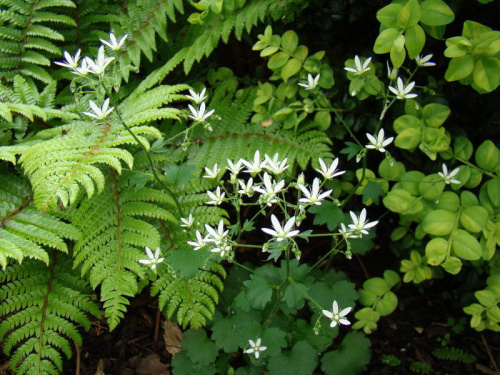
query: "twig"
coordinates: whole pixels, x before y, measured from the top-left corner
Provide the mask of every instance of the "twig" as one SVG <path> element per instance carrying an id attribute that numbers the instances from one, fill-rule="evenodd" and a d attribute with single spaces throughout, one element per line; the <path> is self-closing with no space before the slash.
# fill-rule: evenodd
<path id="1" fill-rule="evenodd" d="M 356 253 L 354 253 L 355 256 L 362 269 L 363 272 L 366 279 L 369 279 L 370 277 L 368 272 L 363 262 L 362 261 L 361 257 Z"/>
<path id="2" fill-rule="evenodd" d="M 75 371 L 76 375 L 80 375 L 81 361 L 81 350 L 78 344 L 75 341 L 76 357 L 76 369 Z"/>
<path id="3" fill-rule="evenodd" d="M 498 367 L 490 350 L 485 338 L 483 334 L 481 334 L 481 338 L 484 346 L 492 364 L 496 372 L 497 370 L 498 372 Z"/>
<path id="4" fill-rule="evenodd" d="M 154 342 L 157 343 L 159 334 L 160 320 L 161 316 L 161 312 L 159 308 L 157 308 L 156 313 L 155 325 L 154 332 Z"/>

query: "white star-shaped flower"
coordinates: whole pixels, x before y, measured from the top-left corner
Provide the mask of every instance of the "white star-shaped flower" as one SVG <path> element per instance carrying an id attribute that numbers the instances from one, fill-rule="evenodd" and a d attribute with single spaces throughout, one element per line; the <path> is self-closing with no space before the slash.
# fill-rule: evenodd
<path id="1" fill-rule="evenodd" d="M 318 178 L 314 178 L 311 190 L 308 190 L 304 185 L 300 184 L 298 185 L 305 197 L 299 199 L 299 202 L 305 203 L 309 203 L 315 205 L 321 205 L 321 201 L 332 193 L 332 190 L 329 190 L 323 193 L 320 193 L 320 182 Z"/>
<path id="2" fill-rule="evenodd" d="M 368 133 L 366 134 L 368 139 L 369 139 L 370 143 L 369 145 L 365 145 L 366 148 L 370 149 L 374 149 L 379 151 L 383 153 L 384 152 L 386 151 L 385 148 L 387 146 L 393 141 L 394 137 L 390 137 L 386 139 L 384 138 L 385 134 L 384 133 L 384 129 L 380 129 L 380 130 L 376 138 L 372 135 Z"/>
<path id="3" fill-rule="evenodd" d="M 153 255 L 153 252 L 147 247 L 145 247 L 145 250 L 148 257 L 148 259 L 140 260 L 139 259 L 139 263 L 143 264 L 150 265 L 150 267 L 153 271 L 155 269 L 157 264 L 163 262 L 164 258 L 160 258 L 160 248 L 158 247 Z"/>
<path id="4" fill-rule="evenodd" d="M 295 223 L 296 218 L 292 216 L 286 223 L 283 227 L 281 225 L 275 215 L 271 215 L 271 221 L 274 229 L 266 228 L 262 228 L 262 231 L 276 238 L 277 241 L 282 241 L 286 238 L 292 237 L 296 235 L 301 232 L 298 230 L 291 230 Z"/>
<path id="5" fill-rule="evenodd" d="M 340 225 L 339 234 L 340 234 L 345 238 L 360 238 L 360 236 L 353 234 L 352 230 L 346 227 L 344 223 L 341 223 Z"/>
<path id="6" fill-rule="evenodd" d="M 241 160 L 242 162 L 247 168 L 244 172 L 251 173 L 257 173 L 261 172 L 264 167 L 266 166 L 266 162 L 261 160 L 260 158 L 260 154 L 259 150 L 257 150 L 254 155 L 254 157 L 252 161 L 247 161 L 243 159 Z"/>
<path id="7" fill-rule="evenodd" d="M 366 209 L 363 209 L 358 217 L 354 212 L 350 211 L 350 215 L 352 219 L 353 223 L 348 225 L 354 235 L 361 237 L 362 234 L 368 234 L 368 233 L 367 229 L 374 227 L 378 222 L 379 221 L 369 222 L 367 221 L 366 214 Z"/>
<path id="8" fill-rule="evenodd" d="M 419 95 L 410 93 L 413 88 L 416 82 L 412 82 L 405 86 L 401 77 L 397 77 L 397 88 L 395 88 L 391 86 L 389 86 L 389 90 L 394 94 L 396 95 L 397 99 L 408 99 L 413 98 L 418 96 Z"/>
<path id="9" fill-rule="evenodd" d="M 204 168 L 206 173 L 207 174 L 203 176 L 203 178 L 212 179 L 213 179 L 217 178 L 218 174 L 220 171 L 221 170 L 217 168 L 218 166 L 218 164 L 216 163 L 213 168 L 212 170 L 207 167 Z"/>
<path id="10" fill-rule="evenodd" d="M 61 62 L 55 61 L 54 63 L 61 66 L 66 67 L 70 69 L 76 69 L 78 66 L 78 62 L 80 58 L 81 51 L 82 50 L 78 49 L 73 58 L 68 52 L 64 51 L 65 62 Z"/>
<path id="11" fill-rule="evenodd" d="M 319 169 L 315 168 L 315 170 L 319 172 L 325 179 L 332 179 L 336 177 L 345 173 L 345 171 L 337 171 L 338 164 L 339 162 L 338 158 L 334 159 L 330 166 L 327 166 L 325 162 L 320 158 L 319 157 L 319 161 L 321 169 Z"/>
<path id="12" fill-rule="evenodd" d="M 114 109 L 114 107 L 108 108 L 109 106 L 109 98 L 108 98 L 104 100 L 102 107 L 98 107 L 92 100 L 89 100 L 89 104 L 92 110 L 92 112 L 83 112 L 83 114 L 96 119 L 101 119 L 99 120 L 106 118 Z"/>
<path id="13" fill-rule="evenodd" d="M 85 59 L 87 62 L 89 71 L 93 73 L 94 74 L 99 75 L 103 74 L 106 68 L 109 64 L 109 63 L 115 59 L 114 57 L 106 57 L 105 54 L 104 48 L 103 46 L 99 47 L 97 58 L 95 61 L 87 57 Z"/>
<path id="14" fill-rule="evenodd" d="M 240 187 L 240 190 L 238 190 L 238 193 L 244 195 L 248 195 L 246 196 L 250 197 L 252 196 L 254 192 L 253 185 L 253 179 L 254 178 L 250 177 L 246 184 L 245 181 L 241 180 L 238 180 L 238 183 Z"/>
<path id="15" fill-rule="evenodd" d="M 224 198 L 225 194 L 224 192 L 221 192 L 220 186 L 217 186 L 215 193 L 211 192 L 212 191 L 207 191 L 208 196 L 211 198 L 211 201 L 205 202 L 208 204 L 216 205 L 220 205 L 222 202 Z"/>
<path id="16" fill-rule="evenodd" d="M 81 66 L 78 67 L 78 66 L 74 68 L 75 69 L 70 72 L 77 75 L 84 76 L 88 73 L 90 72 L 90 70 L 88 64 L 88 58 L 84 58 L 81 63 Z"/>
<path id="17" fill-rule="evenodd" d="M 337 301 L 333 301 L 332 311 L 324 310 L 322 310 L 322 312 L 327 318 L 331 320 L 330 327 L 334 328 L 335 327 L 339 324 L 340 325 L 351 325 L 350 321 L 345 318 L 346 315 L 350 312 L 352 308 L 350 307 L 345 308 L 340 311 L 339 312 L 339 307 Z"/>
<path id="18" fill-rule="evenodd" d="M 201 92 L 199 94 L 194 91 L 190 89 L 189 90 L 189 91 L 191 95 L 186 95 L 186 97 L 198 104 L 204 101 L 207 97 L 205 94 L 206 90 L 206 88 L 203 88 Z"/>
<path id="19" fill-rule="evenodd" d="M 458 167 L 449 172 L 447 167 L 444 163 L 442 166 L 442 172 L 438 172 L 438 175 L 442 177 L 444 180 L 446 184 L 459 184 L 462 183 L 458 180 L 454 178 L 458 173 L 461 169 Z"/>
<path id="20" fill-rule="evenodd" d="M 241 159 L 234 163 L 229 159 L 227 159 L 228 165 L 226 168 L 227 169 L 233 174 L 236 175 L 240 172 L 243 167 L 243 164 Z"/>
<path id="21" fill-rule="evenodd" d="M 263 199 L 267 204 L 269 206 L 277 202 L 276 195 L 284 188 L 285 184 L 284 179 L 278 182 L 272 181 L 269 174 L 266 171 L 263 176 L 263 180 L 264 184 L 263 186 L 257 186 L 253 189 L 263 195 Z"/>
<path id="22" fill-rule="evenodd" d="M 204 247 L 209 242 L 209 235 L 206 235 L 204 238 L 201 234 L 197 229 L 196 234 L 196 241 L 187 241 L 187 245 L 188 244 L 194 247 L 194 250 L 198 250 Z"/>
<path id="23" fill-rule="evenodd" d="M 416 63 L 419 67 L 429 67 L 434 66 L 437 64 L 429 60 L 433 57 L 433 54 L 429 54 L 423 57 L 422 58 L 419 54 L 415 59 Z"/>
<path id="24" fill-rule="evenodd" d="M 121 50 L 120 49 L 124 43 L 128 35 L 127 34 L 123 35 L 119 41 L 117 41 L 117 39 L 113 32 L 109 33 L 110 40 L 109 42 L 103 39 L 100 39 L 100 41 L 111 49 L 115 51 Z"/>
<path id="25" fill-rule="evenodd" d="M 395 68 L 396 67 L 391 68 L 389 64 L 389 62 L 387 62 L 387 75 L 390 80 L 393 80 L 397 78 L 398 76 L 399 69 Z"/>
<path id="26" fill-rule="evenodd" d="M 224 226 L 223 221 L 222 219 L 218 224 L 217 229 L 215 229 L 210 226 L 206 224 L 205 225 L 205 229 L 207 230 L 208 234 L 208 242 L 212 242 L 216 244 L 220 244 L 226 237 L 229 232 L 229 230 L 224 230 Z"/>
<path id="27" fill-rule="evenodd" d="M 281 161 L 279 161 L 279 154 L 277 153 L 273 156 L 272 160 L 266 153 L 265 158 L 266 165 L 265 168 L 269 171 L 277 175 L 283 172 L 290 166 L 286 164 L 287 162 L 287 158 Z"/>
<path id="28" fill-rule="evenodd" d="M 194 223 L 194 219 L 192 215 L 193 214 L 189 214 L 188 218 L 182 218 L 180 219 L 183 224 L 179 225 L 182 227 L 190 228 L 192 227 Z"/>
<path id="29" fill-rule="evenodd" d="M 256 359 L 258 359 L 260 354 L 260 352 L 264 351 L 268 348 L 265 346 L 261 346 L 261 340 L 259 337 L 255 342 L 251 340 L 249 340 L 249 345 L 250 343 L 251 348 L 245 350 L 244 353 L 249 354 L 254 354 Z"/>
<path id="30" fill-rule="evenodd" d="M 213 109 L 205 113 L 205 111 L 206 107 L 204 102 L 202 102 L 199 108 L 195 109 L 192 105 L 189 104 L 188 106 L 192 114 L 187 116 L 189 117 L 196 121 L 202 122 L 204 121 L 213 114 L 215 110 Z"/>
<path id="31" fill-rule="evenodd" d="M 370 70 L 372 68 L 367 65 L 369 65 L 371 61 L 371 57 L 367 58 L 363 64 L 362 65 L 358 55 L 356 55 L 354 61 L 355 68 L 349 67 L 345 67 L 344 69 L 357 75 L 360 75 Z"/>
<path id="32" fill-rule="evenodd" d="M 316 77 L 313 77 L 309 72 L 308 76 L 307 83 L 299 83 L 297 84 L 303 87 L 307 90 L 311 90 L 315 88 L 316 87 L 318 83 L 320 78 L 320 74 L 316 75 Z"/>

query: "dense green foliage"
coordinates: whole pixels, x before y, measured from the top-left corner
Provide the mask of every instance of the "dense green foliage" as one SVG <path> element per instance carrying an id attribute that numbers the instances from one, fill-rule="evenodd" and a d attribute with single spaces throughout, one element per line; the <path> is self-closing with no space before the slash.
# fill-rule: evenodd
<path id="1" fill-rule="evenodd" d="M 15 372 L 21 374 L 63 374 L 63 354 L 70 359 L 73 345 L 83 346 L 81 329 L 89 330 L 92 319 L 103 319 L 111 331 L 127 318 L 127 308 L 133 298 L 146 291 L 157 297 L 159 310 L 186 330 L 182 350 L 172 361 L 174 374 L 270 373 L 275 374 L 356 374 L 371 360 L 369 333 L 398 306 L 398 289 L 410 282 L 426 287 L 430 281 L 451 280 L 474 330 L 500 330 L 500 151 L 495 131 L 500 77 L 500 36 L 497 5 L 488 1 L 398 0 L 370 4 L 360 1 L 246 0 L 0 0 L 0 266 L 0 340 Z M 398 262 L 357 287 L 338 265 L 372 250 L 377 243 Z M 459 349 L 443 348 L 434 354 L 439 359 L 469 362 L 475 359 Z M 412 371 L 430 373 L 429 364 L 413 361 Z M 386 361 L 396 367 L 399 359 L 387 352 Z"/>

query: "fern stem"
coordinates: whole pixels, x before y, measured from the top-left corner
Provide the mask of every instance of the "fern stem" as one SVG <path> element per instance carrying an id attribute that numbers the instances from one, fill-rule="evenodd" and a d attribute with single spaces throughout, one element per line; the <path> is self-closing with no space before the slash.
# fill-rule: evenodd
<path id="1" fill-rule="evenodd" d="M 153 173 L 155 179 L 167 192 L 171 196 L 175 203 L 176 207 L 179 212 L 180 217 L 184 217 L 183 211 L 179 202 L 176 196 L 173 192 L 164 182 L 160 180 L 150 154 L 143 144 L 140 142 L 138 138 L 132 130 L 127 126 L 122 117 L 114 98 L 108 90 L 103 84 L 102 86 L 105 91 L 107 96 L 110 100 L 113 106 L 117 108 L 116 112 L 121 123 L 142 149 L 146 156 L 151 169 Z"/>

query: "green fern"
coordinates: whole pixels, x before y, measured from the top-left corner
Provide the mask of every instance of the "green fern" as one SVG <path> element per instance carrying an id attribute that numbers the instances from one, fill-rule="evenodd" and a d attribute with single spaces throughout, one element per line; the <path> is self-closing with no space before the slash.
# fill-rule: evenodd
<path id="1" fill-rule="evenodd" d="M 432 369 L 432 368 L 429 364 L 422 362 L 417 362 L 419 361 L 415 362 L 412 362 L 410 365 L 410 370 L 414 372 L 423 374 L 427 374 L 431 373 Z"/>
<path id="2" fill-rule="evenodd" d="M 28 260 L 20 264 L 8 266 L 6 270 L 0 274 L 0 299 L 3 303 L 0 307 L 0 316 L 4 318 L 0 326 L 0 336 L 5 354 L 11 356 L 10 363 L 13 370 L 18 374 L 60 374 L 63 368 L 61 352 L 69 359 L 72 353 L 72 342 L 82 346 L 82 339 L 77 326 L 81 326 L 87 331 L 90 327 L 89 315 L 100 318 L 100 312 L 97 306 L 89 297 L 90 289 L 87 283 L 79 277 L 78 271 L 74 270 L 72 260 L 64 254 L 52 252 L 50 267 L 39 261 Z"/>
<path id="3" fill-rule="evenodd" d="M 443 360 L 448 360 L 461 362 L 465 363 L 469 363 L 473 362 L 477 359 L 474 355 L 467 353 L 461 349 L 454 347 L 443 347 L 441 348 L 437 348 L 431 353 L 436 357 Z"/>
<path id="4" fill-rule="evenodd" d="M 74 8 L 75 4 L 69 0 L 40 0 L 36 1 L 20 0 L 0 0 L 0 77 L 12 81 L 17 74 L 25 75 L 49 84 L 53 79 L 45 68 L 51 65 L 51 58 L 61 55 L 61 50 L 57 44 L 63 41 L 64 37 L 58 29 L 62 26 L 76 26 L 74 20 L 59 11 L 63 8 Z"/>
<path id="5" fill-rule="evenodd" d="M 398 366 L 401 364 L 401 360 L 395 356 L 393 355 L 383 355 L 380 359 L 383 363 L 393 367 Z"/>
<path id="6" fill-rule="evenodd" d="M 223 280 L 226 276 L 226 272 L 222 266 L 216 263 L 211 263 L 209 270 L 200 270 L 196 276 L 188 279 L 183 277 L 174 278 L 171 274 L 165 274 L 153 283 L 151 291 L 153 295 L 159 294 L 159 306 L 170 319 L 175 314 L 178 323 L 184 327 L 188 325 L 194 328 L 205 326 L 208 318 L 208 320 L 212 319 L 219 296 L 223 289 Z"/>
<path id="7" fill-rule="evenodd" d="M 74 251 L 76 264 L 82 265 L 82 274 L 87 274 L 93 288 L 100 286 L 101 292 L 100 296 L 110 328 L 114 329 L 118 324 L 126 311 L 127 299 L 136 295 L 139 290 L 137 278 L 143 276 L 143 268 L 137 261 L 144 258 L 144 247 L 155 249 L 160 246 L 160 235 L 155 226 L 148 222 L 146 218 L 160 219 L 170 223 L 177 222 L 176 218 L 159 204 L 173 205 L 172 198 L 164 192 L 149 188 L 132 189 L 126 176 L 119 176 L 115 173 L 109 173 L 107 177 L 108 183 L 102 193 L 84 201 L 73 216 L 72 220 L 74 225 L 86 235 L 75 244 Z"/>
<path id="8" fill-rule="evenodd" d="M 80 232 L 70 225 L 49 214 L 43 214 L 34 208 L 31 191 L 27 182 L 14 176 L 12 173 L 8 175 L 0 175 L 1 184 L 0 191 L 0 263 L 4 269 L 7 265 L 7 258 L 11 258 L 21 262 L 26 257 L 40 260 L 48 264 L 50 258 L 45 248 L 50 248 L 65 252 L 69 252 L 64 239 L 70 239 L 75 240 L 80 238 Z"/>

